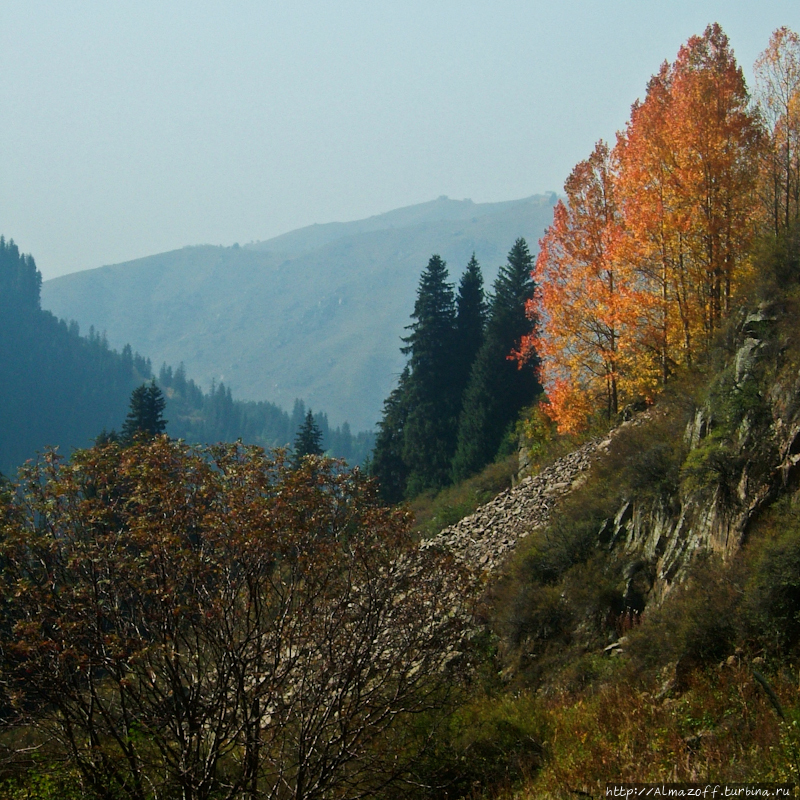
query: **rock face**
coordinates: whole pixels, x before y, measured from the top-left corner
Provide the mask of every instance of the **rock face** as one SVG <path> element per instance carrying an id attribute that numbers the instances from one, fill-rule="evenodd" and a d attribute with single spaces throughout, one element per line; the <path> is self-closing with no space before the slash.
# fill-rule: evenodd
<path id="1" fill-rule="evenodd" d="M 636 613 L 652 601 L 659 602 L 684 575 L 696 554 L 711 551 L 727 558 L 741 546 L 752 518 L 800 476 L 800 378 L 796 365 L 784 363 L 784 344 L 777 335 L 773 310 L 763 307 L 755 312 L 741 314 L 729 368 L 719 378 L 709 401 L 694 414 L 685 431 L 686 458 L 680 490 L 676 495 L 655 500 L 630 497 L 598 530 L 597 547 L 618 552 L 627 564 L 625 602 Z M 528 477 L 427 543 L 448 548 L 468 563 L 486 573 L 498 569 L 524 536 L 546 524 L 558 501 L 584 480 L 584 473 L 612 444 L 615 431 L 606 439 L 590 441 L 533 477 Z"/>

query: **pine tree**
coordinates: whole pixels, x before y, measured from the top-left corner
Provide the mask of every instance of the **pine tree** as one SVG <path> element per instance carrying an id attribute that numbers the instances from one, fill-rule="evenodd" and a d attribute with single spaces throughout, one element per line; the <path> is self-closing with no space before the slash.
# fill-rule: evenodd
<path id="1" fill-rule="evenodd" d="M 386 502 L 392 504 L 399 503 L 404 497 L 409 470 L 403 458 L 404 429 L 408 411 L 407 398 L 409 371 L 407 366 L 401 375 L 398 385 L 384 402 L 383 415 L 378 425 L 378 431 L 370 466 L 370 474 L 378 480 L 380 497 Z"/>
<path id="2" fill-rule="evenodd" d="M 122 428 L 121 437 L 124 442 L 130 443 L 138 436 L 152 437 L 164 433 L 167 422 L 163 417 L 166 401 L 162 392 L 153 380 L 150 385 L 144 384 L 132 391 L 130 402 L 130 409 Z"/>
<path id="3" fill-rule="evenodd" d="M 487 312 L 487 306 L 483 286 L 483 279 L 479 263 L 473 253 L 459 284 L 459 289 L 456 301 L 455 346 L 453 355 L 455 359 L 455 389 L 457 394 L 461 399 L 468 384 L 472 366 L 483 341 Z"/>
<path id="4" fill-rule="evenodd" d="M 454 382 L 455 308 L 452 286 L 447 282 L 448 275 L 445 262 L 437 255 L 433 255 L 421 277 L 408 337 L 403 338 L 406 345 L 402 350 L 408 357 L 409 374 L 405 401 L 408 411 L 404 426 L 402 458 L 409 471 L 405 494 L 412 497 L 427 489 L 441 488 L 449 483 L 450 464 L 454 451 L 459 396 Z"/>
<path id="5" fill-rule="evenodd" d="M 522 408 L 534 402 L 541 389 L 536 375 L 537 361 L 533 357 L 520 369 L 510 356 L 519 346 L 523 336 L 530 333 L 530 322 L 525 312 L 526 302 L 533 297 L 535 285 L 531 276 L 533 261 L 526 242 L 521 237 L 515 243 L 508 255 L 507 265 L 502 266 L 495 282 L 484 339 L 473 365 L 468 385 L 464 395 L 459 421 L 457 447 L 452 464 L 453 479 L 459 481 L 479 470 L 496 457 L 504 437 L 515 422 Z"/>
<path id="6" fill-rule="evenodd" d="M 311 409 L 309 408 L 307 412 L 303 423 L 299 429 L 293 445 L 295 463 L 299 464 L 305 456 L 321 456 L 323 453 L 322 443 L 323 435 L 315 420 Z"/>

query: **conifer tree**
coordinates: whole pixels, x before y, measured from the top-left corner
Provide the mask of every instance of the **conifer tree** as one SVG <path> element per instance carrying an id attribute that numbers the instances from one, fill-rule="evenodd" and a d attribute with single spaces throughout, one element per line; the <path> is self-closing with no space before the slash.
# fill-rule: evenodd
<path id="1" fill-rule="evenodd" d="M 378 425 L 378 431 L 370 467 L 370 474 L 378 480 L 380 497 L 387 503 L 396 504 L 404 498 L 408 474 L 408 469 L 403 459 L 404 429 L 408 411 L 407 398 L 409 371 L 407 366 L 401 375 L 398 385 L 384 402 L 383 415 Z"/>
<path id="2" fill-rule="evenodd" d="M 305 456 L 321 456 L 323 453 L 322 443 L 323 435 L 315 420 L 311 409 L 309 408 L 307 412 L 303 423 L 300 427 L 294 442 L 294 455 L 295 463 L 299 464 Z"/>
<path id="3" fill-rule="evenodd" d="M 401 350 L 409 356 L 409 375 L 405 400 L 408 410 L 404 425 L 402 458 L 409 471 L 405 495 L 414 496 L 429 488 L 440 488 L 449 483 L 450 464 L 454 451 L 459 398 L 454 380 L 455 306 L 452 287 L 447 281 L 448 275 L 445 262 L 437 255 L 433 255 L 421 277 L 408 337 L 403 340 L 407 345 Z"/>
<path id="4" fill-rule="evenodd" d="M 483 340 L 487 314 L 487 306 L 483 286 L 483 279 L 479 263 L 473 254 L 461 278 L 456 302 L 455 345 L 453 354 L 455 361 L 455 382 L 457 395 L 461 398 L 468 384 L 472 366 Z"/>
<path id="5" fill-rule="evenodd" d="M 526 242 L 521 237 L 515 243 L 508 255 L 507 265 L 502 266 L 495 282 L 484 339 L 475 359 L 463 401 L 459 421 L 457 447 L 452 464 L 453 479 L 459 481 L 479 470 L 496 457 L 504 436 L 516 420 L 522 408 L 534 402 L 541 389 L 536 374 L 537 360 L 533 357 L 520 369 L 510 355 L 519 347 L 522 337 L 531 330 L 525 310 L 527 301 L 533 297 L 535 285 L 531 275 L 533 261 Z"/>
<path id="6" fill-rule="evenodd" d="M 138 436 L 152 437 L 164 433 L 167 422 L 163 417 L 166 401 L 162 392 L 153 380 L 149 385 L 143 384 L 132 392 L 130 402 L 130 409 L 122 428 L 121 437 L 124 442 L 130 443 Z"/>

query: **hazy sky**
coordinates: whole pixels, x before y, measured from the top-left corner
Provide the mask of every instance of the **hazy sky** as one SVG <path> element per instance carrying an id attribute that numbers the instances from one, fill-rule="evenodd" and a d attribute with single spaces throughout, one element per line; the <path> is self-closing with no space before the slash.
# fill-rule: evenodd
<path id="1" fill-rule="evenodd" d="M 263 2 L 113 2 L 0 0 L 0 231 L 33 254 L 45 277 L 122 261 L 191 244 L 229 244 L 267 238 L 310 223 L 357 219 L 445 195 L 482 202 L 512 199 L 560 188 L 573 165 L 589 154 L 596 139 L 613 137 L 663 59 L 673 60 L 681 43 L 713 21 L 721 23 L 749 80 L 753 62 L 775 28 L 783 24 L 800 31 L 799 0 L 705 2 L 632 0 L 577 1 L 365 0 Z"/>

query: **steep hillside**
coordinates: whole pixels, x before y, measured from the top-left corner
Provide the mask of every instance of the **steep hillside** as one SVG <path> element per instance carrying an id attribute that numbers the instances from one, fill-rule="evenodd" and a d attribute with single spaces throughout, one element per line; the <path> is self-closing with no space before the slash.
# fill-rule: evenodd
<path id="1" fill-rule="evenodd" d="M 653 407 L 536 471 L 425 544 L 444 548 L 483 571 L 487 581 L 485 608 L 493 669 L 470 709 L 472 729 L 455 740 L 458 747 L 491 747 L 484 773 L 502 768 L 519 790 L 491 795 L 506 798 L 600 796 L 609 781 L 778 781 L 796 777 L 800 744 L 796 724 L 800 710 L 796 671 L 800 635 L 797 572 L 800 559 L 798 468 L 800 461 L 800 341 L 796 323 L 800 294 L 774 288 L 762 294 L 762 303 L 739 310 L 718 340 L 712 361 L 674 386 Z"/>
<path id="2" fill-rule="evenodd" d="M 76 325 L 67 325 L 39 307 L 40 275 L 31 256 L 21 255 L 13 240 L 7 242 L 0 236 L 0 402 L 0 471 L 12 475 L 23 462 L 48 446 L 60 445 L 64 453 L 75 447 L 87 447 L 103 427 L 119 425 L 125 414 L 131 390 L 149 374 L 151 364 L 127 347 L 122 354 L 112 351 L 102 337 L 91 331 L 89 337 L 80 337 Z"/>
<path id="3" fill-rule="evenodd" d="M 480 204 L 442 199 L 353 223 L 314 226 L 247 247 L 193 247 L 63 277 L 44 283 L 42 304 L 57 315 L 106 332 L 112 347 L 129 343 L 158 363 L 185 364 L 187 372 L 206 385 L 224 380 L 238 398 L 271 401 L 288 408 L 298 396 L 313 408 L 324 407 L 335 425 L 347 420 L 355 430 L 373 426 L 403 364 L 398 345 L 412 307 L 417 280 L 431 253 L 438 252 L 448 262 L 453 280 L 460 274 L 474 250 L 489 282 L 517 236 L 527 237 L 532 248 L 551 219 L 554 196 L 539 196 L 507 203 Z"/>

